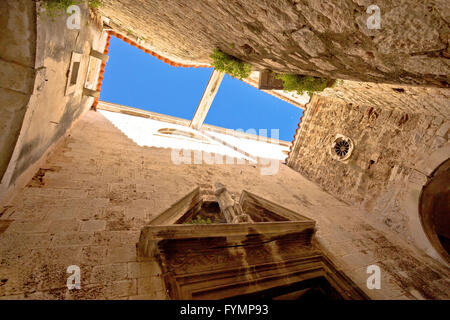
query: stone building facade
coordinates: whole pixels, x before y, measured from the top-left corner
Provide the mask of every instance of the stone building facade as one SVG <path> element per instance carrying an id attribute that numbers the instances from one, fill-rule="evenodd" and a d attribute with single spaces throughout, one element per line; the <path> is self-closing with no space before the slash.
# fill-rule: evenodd
<path id="1" fill-rule="evenodd" d="M 235 196 L 245 189 L 278 203 L 316 221 L 318 230 L 316 236 L 318 243 L 329 252 L 335 263 L 372 299 L 433 299 L 448 298 L 448 269 L 422 252 L 409 245 L 384 225 L 371 222 L 357 207 L 348 205 L 325 192 L 317 185 L 286 166 L 282 166 L 276 175 L 262 176 L 254 165 L 176 165 L 171 162 L 170 149 L 139 147 L 100 114 L 90 110 L 76 125 L 24 190 L 17 195 L 9 206 L 5 208 L 0 219 L 3 231 L 0 235 L 1 265 L 1 279 L 5 279 L 0 289 L 0 296 L 9 299 L 115 299 L 164 299 L 165 293 L 158 264 L 154 260 L 139 262 L 136 247 L 142 229 L 153 218 L 198 186 L 208 191 L 217 180 L 223 182 Z M 377 263 L 382 269 L 382 290 L 368 290 L 366 284 L 367 278 L 366 267 Z M 67 276 L 66 270 L 69 265 L 78 265 L 81 269 L 81 290 L 68 290 L 66 286 Z"/>
<path id="2" fill-rule="evenodd" d="M 427 107 L 419 103 L 420 99 L 415 100 L 415 106 L 393 100 L 391 105 L 382 105 L 383 100 L 388 98 L 383 94 L 379 100 L 371 99 L 364 100 L 356 95 L 360 100 L 353 99 L 349 102 L 338 98 L 315 96 L 310 103 L 297 132 L 287 164 L 292 168 L 318 184 L 325 190 L 346 203 L 358 206 L 365 211 L 370 218 L 383 223 L 400 235 L 407 241 L 414 243 L 423 249 L 428 247 L 427 240 L 419 236 L 422 228 L 417 220 L 419 215 L 412 214 L 407 202 L 408 184 L 422 174 L 424 179 L 432 173 L 426 172 L 421 168 L 431 165 L 434 170 L 448 158 L 450 121 L 440 115 L 447 113 L 450 107 L 447 100 L 432 104 L 439 116 L 421 109 Z M 332 144 L 338 134 L 351 139 L 353 145 L 350 157 L 342 161 L 332 157 Z M 439 159 L 435 164 L 434 156 Z"/>
<path id="3" fill-rule="evenodd" d="M 292 220 L 314 222 L 314 229 L 308 230 L 312 246 L 332 262 L 336 274 L 345 274 L 362 296 L 374 299 L 450 299 L 450 270 L 446 256 L 431 239 L 424 221 L 421 195 L 436 173 L 440 178 L 438 186 L 445 192 L 446 163 L 450 157 L 449 124 L 448 1 L 380 1 L 383 32 L 367 29 L 367 8 L 372 2 L 363 0 L 327 1 L 182 1 L 104 0 L 104 6 L 94 13 L 84 6 L 80 30 L 67 30 L 65 17 L 58 17 L 51 21 L 38 16 L 36 1 L 8 0 L 0 3 L 0 102 L 6 107 L 0 109 L 0 174 L 0 299 L 167 299 L 171 297 L 164 281 L 168 268 L 154 255 L 143 259 L 138 249 L 151 222 L 197 188 L 210 197 L 216 181 L 225 184 L 235 199 L 246 190 L 293 213 Z M 177 65 L 199 66 L 210 63 L 209 54 L 217 47 L 252 64 L 255 71 L 265 68 L 275 71 L 346 79 L 343 83 L 312 97 L 301 120 L 287 159 L 274 175 L 261 175 L 261 166 L 253 163 L 231 164 L 177 164 L 172 161 L 170 149 L 137 145 L 96 109 L 107 52 L 108 32 Z M 81 271 L 81 290 L 67 289 L 67 267 L 77 265 Z M 382 276 L 380 289 L 369 289 L 367 267 L 380 266 Z M 93 55 L 104 63 L 91 63 Z M 130 112 L 125 117 L 136 117 L 139 112 Z M 299 101 L 302 97 L 291 95 L 289 99 Z"/>
<path id="4" fill-rule="evenodd" d="M 421 114 L 436 117 L 441 120 L 444 121 L 450 117 L 450 109 L 448 105 L 450 98 L 448 89 L 402 85 L 400 84 L 393 85 L 389 84 L 374 83 L 351 81 L 343 81 L 333 88 L 327 88 L 319 95 L 339 99 L 353 105 L 364 105 L 372 107 L 379 110 L 396 110 L 408 114 Z"/>
<path id="5" fill-rule="evenodd" d="M 37 163 L 66 132 L 78 117 L 91 108 L 94 98 L 84 94 L 83 89 L 87 79 L 91 50 L 103 51 L 106 43 L 106 36 L 90 18 L 87 6 L 83 7 L 80 24 L 86 27 L 76 30 L 71 30 L 66 27 L 66 18 L 50 18 L 43 13 L 39 16 L 35 1 L 20 0 L 18 1 L 2 1 L 0 7 L 2 19 L 0 60 L 2 64 L 0 84 L 2 107 L 0 112 L 1 116 L 0 139 L 2 153 L 0 159 L 0 194 L 2 198 L 17 185 L 22 185 L 27 181 L 20 181 L 22 175 L 31 176 L 39 169 Z M 72 72 L 74 64 L 73 55 L 80 57 L 77 72 Z M 74 75 L 70 93 L 68 89 L 68 74 Z M 94 77 L 97 82 L 99 70 L 94 70 Z"/>
<path id="6" fill-rule="evenodd" d="M 210 54 L 217 48 L 250 63 L 257 69 L 267 68 L 277 72 L 307 74 L 332 78 L 385 83 L 417 84 L 447 87 L 449 83 L 448 40 L 450 7 L 447 0 L 408 1 L 366 0 L 322 1 L 312 0 L 282 0 L 276 1 L 246 0 L 238 1 L 216 0 L 212 1 L 166 0 L 153 1 L 137 0 L 105 0 L 100 12 L 124 29 L 137 36 L 164 55 L 179 60 L 210 63 Z M 380 8 L 381 29 L 368 29 L 367 22 L 371 14 L 367 13 L 368 6 L 376 4 Z"/>

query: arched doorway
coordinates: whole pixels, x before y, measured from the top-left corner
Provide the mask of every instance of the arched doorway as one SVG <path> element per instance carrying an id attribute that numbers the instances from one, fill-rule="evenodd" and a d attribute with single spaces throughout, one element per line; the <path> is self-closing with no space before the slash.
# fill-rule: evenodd
<path id="1" fill-rule="evenodd" d="M 432 245 L 436 250 L 446 261 L 450 263 L 450 159 L 447 159 L 432 173 L 422 190 L 420 201 L 419 210 L 421 222 L 425 232 Z"/>

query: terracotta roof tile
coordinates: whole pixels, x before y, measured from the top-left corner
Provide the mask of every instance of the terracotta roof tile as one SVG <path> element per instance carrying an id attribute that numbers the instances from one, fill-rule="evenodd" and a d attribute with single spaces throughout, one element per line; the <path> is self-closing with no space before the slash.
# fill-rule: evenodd
<path id="1" fill-rule="evenodd" d="M 296 137 L 297 139 L 298 132 L 301 126 L 302 120 L 304 116 L 305 110 L 302 114 L 299 120 L 299 122 L 296 130 L 294 135 L 293 136 L 293 140 L 290 146 L 287 158 L 286 159 L 286 163 L 287 161 L 291 155 L 292 150 L 295 143 Z"/>

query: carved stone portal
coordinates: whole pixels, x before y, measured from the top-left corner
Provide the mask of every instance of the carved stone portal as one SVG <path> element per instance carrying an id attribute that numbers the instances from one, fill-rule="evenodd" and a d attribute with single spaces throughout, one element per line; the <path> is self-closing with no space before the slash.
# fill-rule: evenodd
<path id="1" fill-rule="evenodd" d="M 247 191 L 242 191 L 239 202 L 235 202 L 227 192 L 223 185 L 217 184 L 215 194 L 218 201 L 212 201 L 201 195 L 199 187 L 195 189 L 152 220 L 149 225 L 143 228 L 138 245 L 138 254 L 141 259 L 156 259 L 160 264 L 166 288 L 171 299 L 216 299 L 237 298 L 305 299 L 310 298 L 343 299 L 367 299 L 366 295 L 341 272 L 335 268 L 330 260 L 311 242 L 316 228 L 314 221 L 297 213 Z"/>

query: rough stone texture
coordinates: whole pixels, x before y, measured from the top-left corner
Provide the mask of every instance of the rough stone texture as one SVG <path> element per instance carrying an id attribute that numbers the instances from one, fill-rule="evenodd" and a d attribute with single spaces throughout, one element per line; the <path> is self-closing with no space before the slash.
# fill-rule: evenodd
<path id="1" fill-rule="evenodd" d="M 383 111 L 395 110 L 409 114 L 415 113 L 431 115 L 446 119 L 450 119 L 450 89 L 435 88 L 431 88 L 403 85 L 380 84 L 374 83 L 350 81 L 346 80 L 332 88 L 326 89 L 319 95 L 338 98 L 355 105 L 364 105 L 385 110 Z"/>
<path id="2" fill-rule="evenodd" d="M 403 204 L 408 180 L 414 175 L 416 164 L 425 159 L 432 153 L 449 142 L 450 118 L 428 113 L 414 113 L 414 105 L 408 103 L 413 102 L 414 95 L 408 99 L 408 93 L 397 93 L 392 90 L 392 95 L 398 95 L 398 99 L 392 100 L 391 109 L 386 104 L 390 94 L 383 95 L 355 89 L 350 98 L 351 103 L 328 97 L 315 97 L 312 101 L 298 133 L 288 161 L 289 166 L 318 184 L 331 194 L 347 203 L 357 203 L 368 213 L 370 218 L 383 223 L 408 241 L 417 236 L 413 230 L 409 230 L 408 225 L 409 216 Z M 330 145 L 336 134 L 342 134 L 352 139 L 355 145 L 353 153 L 349 159 L 343 162 L 332 159 L 329 153 Z M 416 101 L 417 108 L 423 102 L 425 107 L 433 108 L 448 115 L 448 100 L 444 105 L 432 104 L 441 98 L 430 95 Z M 363 96 L 359 96 L 360 91 Z"/>
<path id="3" fill-rule="evenodd" d="M 102 48 L 101 32 L 91 25 L 78 31 L 66 28 L 66 18 L 64 17 L 52 22 L 44 15 L 37 20 L 39 35 L 38 44 L 41 50 L 39 54 L 42 58 L 42 65 L 37 66 L 43 70 L 44 76 L 41 80 L 41 84 L 34 93 L 37 97 L 36 108 L 21 146 L 14 175 L 13 180 L 17 177 L 31 164 L 41 157 L 45 150 L 62 136 L 70 127 L 75 119 L 92 105 L 92 98 L 82 95 L 82 87 L 86 78 L 90 48 Z M 82 64 L 80 68 L 78 85 L 76 93 L 65 96 L 65 90 L 72 52 L 83 53 Z M 90 19 L 85 8 L 82 17 L 81 24 L 86 25 Z"/>
<path id="4" fill-rule="evenodd" d="M 87 6 L 82 6 L 81 30 L 69 30 L 66 26 L 67 17 L 63 16 L 52 19 L 43 14 L 37 18 L 35 1 L 23 1 L 7 0 L 0 3 L 0 45 L 2 49 L 0 53 L 0 97 L 2 104 L 0 115 L 0 147 L 2 151 L 0 159 L 0 177 L 4 175 L 0 189 L 0 198 L 3 198 L 3 193 L 31 166 L 42 157 L 45 153 L 71 126 L 76 119 L 92 105 L 93 98 L 82 95 L 82 88 L 86 77 L 91 47 L 103 51 L 105 40 L 97 26 L 91 22 Z M 65 95 L 65 91 L 72 52 L 83 53 L 76 90 L 73 94 Z"/>
<path id="5" fill-rule="evenodd" d="M 2 103 L 0 110 L 0 148 L 1 152 L 0 161 L 0 181 L 5 171 L 14 149 L 15 144 L 19 135 L 28 100 L 33 89 L 34 77 L 34 67 L 36 36 L 36 28 L 34 24 L 35 18 L 33 8 L 26 0 L 18 1 L 1 1 L 0 6 L 0 99 Z"/>
<path id="6" fill-rule="evenodd" d="M 170 150 L 137 146 L 100 114 L 90 111 L 79 121 L 70 134 L 24 190 L 17 195 L 9 207 L 1 208 L 0 259 L 0 297 L 26 299 L 165 299 L 160 276 L 154 261 L 138 262 L 136 255 L 136 245 L 141 229 L 150 218 L 163 211 L 197 186 L 211 190 L 216 180 L 225 183 L 234 196 L 244 189 L 289 208 L 317 221 L 318 230 L 316 237 L 319 244 L 328 251 L 334 262 L 372 298 L 385 299 L 428 299 L 450 298 L 449 283 L 450 270 L 404 242 L 384 225 L 368 221 L 358 208 L 347 205 L 328 194 L 298 173 L 283 165 L 275 176 L 261 176 L 260 168 L 250 165 L 176 165 L 171 162 Z M 377 263 L 382 269 L 382 290 L 368 290 L 366 286 L 366 266 Z M 66 268 L 73 264 L 81 266 L 81 291 L 69 291 L 66 287 Z"/>
<path id="7" fill-rule="evenodd" d="M 393 1 L 387 0 L 375 1 L 381 11 L 381 30 L 369 30 L 366 26 L 370 15 L 365 11 L 374 1 L 364 0 L 323 1 L 311 0 L 241 0 L 237 1 L 219 0 L 190 1 L 186 0 L 160 0 L 156 1 L 134 0 L 105 0 L 101 12 L 125 30 L 137 35 L 152 46 L 171 56 L 187 61 L 211 63 L 209 56 L 216 47 L 226 52 L 251 63 L 257 68 L 267 68 L 280 72 L 304 74 L 334 78 L 391 83 L 422 84 L 436 86 L 448 86 L 450 71 L 448 42 L 449 26 L 449 5 L 447 0 L 409 0 Z"/>

